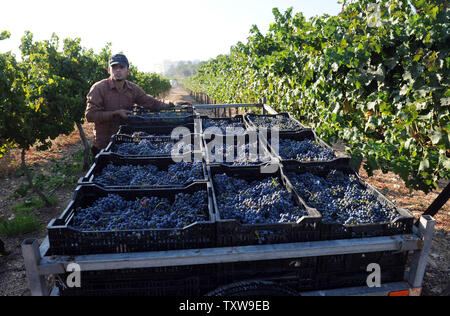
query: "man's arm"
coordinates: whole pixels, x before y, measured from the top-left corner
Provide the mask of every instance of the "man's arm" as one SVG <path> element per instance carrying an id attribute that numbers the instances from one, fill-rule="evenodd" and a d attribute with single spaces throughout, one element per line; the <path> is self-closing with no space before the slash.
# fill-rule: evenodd
<path id="1" fill-rule="evenodd" d="M 136 96 L 135 94 L 136 102 L 137 104 L 145 107 L 152 110 L 157 111 L 170 107 L 171 105 L 160 101 L 150 95 L 146 94 L 144 90 L 138 86 L 136 84 Z"/>

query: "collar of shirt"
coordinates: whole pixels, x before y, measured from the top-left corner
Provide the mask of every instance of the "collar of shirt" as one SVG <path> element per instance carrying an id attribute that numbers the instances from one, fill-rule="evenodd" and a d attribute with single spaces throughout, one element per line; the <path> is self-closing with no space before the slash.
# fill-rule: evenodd
<path id="1" fill-rule="evenodd" d="M 117 89 L 114 82 L 111 78 L 108 78 L 108 85 L 109 89 Z M 122 88 L 126 89 L 130 89 L 130 87 L 127 80 L 124 81 L 124 87 Z"/>

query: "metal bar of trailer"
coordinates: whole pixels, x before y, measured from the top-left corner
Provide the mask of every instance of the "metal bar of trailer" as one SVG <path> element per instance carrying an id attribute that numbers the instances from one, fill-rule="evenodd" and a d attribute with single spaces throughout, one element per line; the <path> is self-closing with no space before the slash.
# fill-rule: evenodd
<path id="1" fill-rule="evenodd" d="M 91 270 L 96 269 L 100 270 L 177 265 L 195 264 L 221 262 L 226 262 L 248 260 L 264 260 L 272 258 L 276 259 L 338 254 L 363 253 L 378 251 L 406 251 L 415 250 L 417 255 L 410 269 L 408 281 L 410 285 L 414 282 L 412 287 L 420 288 L 430 249 L 429 248 L 434 230 L 434 219 L 430 216 L 421 218 L 419 227 L 414 235 L 400 235 L 388 237 L 382 237 L 303 243 L 268 245 L 237 247 L 157 252 L 80 256 L 76 257 L 58 256 L 44 257 L 48 250 L 49 244 L 47 236 L 40 248 L 36 239 L 27 239 L 21 244 L 32 295 L 48 295 L 45 285 L 45 279 L 42 275 L 66 273 L 67 264 L 78 263 L 82 269 Z M 189 258 L 190 262 L 185 262 Z"/>
<path id="2" fill-rule="evenodd" d="M 22 244 L 22 251 L 24 262 L 25 267 L 28 278 L 30 291 L 33 296 L 47 296 L 48 292 L 45 279 L 43 275 L 39 272 L 39 266 L 41 259 L 41 255 L 37 239 L 26 239 Z"/>
<path id="3" fill-rule="evenodd" d="M 428 261 L 428 257 L 431 250 L 432 239 L 434 234 L 434 227 L 436 222 L 430 215 L 425 215 L 420 218 L 419 223 L 418 231 L 417 235 L 423 239 L 423 245 L 421 251 L 414 251 L 413 257 L 411 262 L 409 275 L 408 282 L 414 287 L 421 287 L 425 273 L 426 266 Z"/>
<path id="4" fill-rule="evenodd" d="M 324 241 L 248 246 L 215 248 L 148 252 L 136 253 L 87 255 L 81 256 L 57 256 L 40 258 L 38 269 L 40 275 L 65 273 L 68 265 L 72 263 L 77 263 L 83 271 L 106 270 L 134 268 L 140 268 L 174 266 L 192 265 L 248 261 L 296 258 L 321 256 L 386 251 L 410 251 L 420 249 L 422 244 L 421 239 L 414 235 L 395 235 L 397 236 Z M 45 253 L 45 248 L 40 251 Z"/>

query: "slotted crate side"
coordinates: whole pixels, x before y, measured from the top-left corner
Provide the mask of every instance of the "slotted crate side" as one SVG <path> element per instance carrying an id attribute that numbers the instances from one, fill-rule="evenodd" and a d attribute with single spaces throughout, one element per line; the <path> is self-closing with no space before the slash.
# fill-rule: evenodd
<path id="1" fill-rule="evenodd" d="M 408 252 L 403 252 L 381 251 L 383 252 L 363 253 L 317 257 L 317 271 L 314 282 L 314 286 L 315 290 L 321 290 L 339 288 L 361 286 L 367 286 L 368 277 L 375 271 L 372 269 L 368 269 L 371 264 L 378 264 L 380 268 L 380 283 L 383 284 L 393 282 L 399 282 L 404 280 L 408 255 Z"/>
<path id="2" fill-rule="evenodd" d="M 208 166 L 207 169 L 211 180 L 212 186 L 214 206 L 216 211 L 217 243 L 218 247 L 284 243 L 307 241 L 314 241 L 320 239 L 320 233 L 318 227 L 320 219 L 319 213 L 313 209 L 305 207 L 298 198 L 290 183 L 281 171 L 280 165 L 276 172 L 272 174 L 261 173 L 260 167 L 248 167 Z M 268 177 L 277 177 L 285 189 L 290 192 L 295 203 L 306 211 L 308 215 L 303 217 L 299 223 L 286 223 L 264 224 L 250 225 L 252 224 L 243 224 L 236 220 L 232 219 L 223 219 L 217 201 L 217 193 L 214 183 L 214 176 L 225 173 L 229 176 L 242 178 L 248 181 L 257 180 L 261 180 Z"/>
<path id="3" fill-rule="evenodd" d="M 209 180 L 205 164 L 203 160 L 197 160 L 194 155 L 191 155 L 192 160 L 201 163 L 203 177 L 188 183 L 143 186 L 139 185 L 115 186 L 105 186 L 96 182 L 95 179 L 101 174 L 103 169 L 109 164 L 112 164 L 116 166 L 135 166 L 152 165 L 156 166 L 159 170 L 168 171 L 169 166 L 177 163 L 173 159 L 168 157 L 152 158 L 125 158 L 121 156 L 117 156 L 111 153 L 107 153 L 101 152 L 96 158 L 93 164 L 84 177 L 80 178 L 77 184 L 82 185 L 96 184 L 99 186 L 109 189 L 137 189 L 153 187 L 169 188 L 176 187 L 185 187 L 193 183 L 207 181 Z"/>
<path id="4" fill-rule="evenodd" d="M 274 281 L 295 291 L 311 289 L 314 285 L 316 258 L 293 258 L 291 259 L 284 259 L 211 264 L 201 265 L 191 265 L 170 267 L 116 270 L 104 271 L 91 271 L 81 272 L 82 283 L 80 288 L 69 288 L 60 282 L 57 284 L 63 296 L 78 296 L 83 295 L 92 296 L 129 295 L 164 296 L 197 296 L 204 295 L 222 286 L 235 282 L 254 279 Z M 65 273 L 61 279 L 66 280 L 70 273 Z"/>
<path id="5" fill-rule="evenodd" d="M 109 253 L 120 253 L 185 249 L 207 248 L 215 247 L 216 243 L 215 221 L 211 191 L 207 183 L 196 183 L 185 188 L 136 190 L 105 190 L 95 185 L 78 186 L 74 198 L 59 218 L 51 221 L 47 227 L 50 246 L 49 255 L 79 255 Z M 96 200 L 109 194 L 117 194 L 128 200 L 134 200 L 138 198 L 155 196 L 168 198 L 172 202 L 176 194 L 181 193 L 190 194 L 202 190 L 206 191 L 208 195 L 208 220 L 191 224 L 183 228 L 153 229 L 117 231 L 82 231 L 69 226 L 78 207 L 88 207 Z"/>
<path id="6" fill-rule="evenodd" d="M 153 268 L 133 269 L 129 269 L 102 271 L 91 271 L 81 272 L 82 283 L 80 288 L 69 288 L 64 284 L 58 283 L 58 286 L 63 296 L 168 296 L 200 296 L 216 286 L 217 282 L 217 265 L 187 265 L 183 266 Z M 67 279 L 68 274 L 64 274 L 63 280 Z"/>
<path id="7" fill-rule="evenodd" d="M 135 269 L 129 269 L 102 271 L 89 271 L 81 272 L 82 288 L 68 288 L 63 284 L 59 282 L 57 284 L 63 296 L 113 296 L 117 295 L 170 296 L 197 296 L 204 295 L 224 286 L 238 282 L 244 282 L 250 280 L 270 281 L 295 292 L 361 286 L 366 286 L 371 271 L 366 271 L 369 264 L 376 263 L 380 265 L 381 283 L 398 282 L 403 280 L 405 269 L 407 253 L 387 252 L 377 252 L 375 253 L 355 254 L 302 258 L 297 258 L 251 261 L 211 264 Z M 65 281 L 70 273 L 66 273 L 61 279 Z"/>
<path id="8" fill-rule="evenodd" d="M 354 175 L 363 188 L 364 188 L 374 195 L 377 200 L 383 205 L 393 206 L 399 214 L 393 222 L 372 223 L 356 225 L 347 225 L 336 223 L 324 223 L 321 221 L 319 226 L 320 230 L 321 240 L 328 240 L 343 239 L 388 236 L 400 234 L 411 234 L 414 220 L 414 216 L 407 210 L 397 207 L 372 186 L 361 178 L 352 168 L 340 165 L 324 164 L 325 165 L 312 166 L 298 165 L 282 166 L 289 180 L 289 172 L 300 174 L 308 172 L 318 176 L 324 176 L 334 169 L 342 171 L 349 175 Z M 304 204 L 311 207 L 302 197 L 293 184 L 293 188 L 296 193 Z"/>

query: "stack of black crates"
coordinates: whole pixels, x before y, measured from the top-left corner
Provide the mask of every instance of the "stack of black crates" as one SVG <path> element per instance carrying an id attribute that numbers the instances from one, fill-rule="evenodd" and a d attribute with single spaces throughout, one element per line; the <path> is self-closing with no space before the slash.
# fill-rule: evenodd
<path id="1" fill-rule="evenodd" d="M 52 220 L 48 226 L 50 248 L 47 255 L 65 255 L 69 256 L 97 254 L 124 253 L 241 246 L 358 238 L 412 233 L 413 217 L 408 211 L 397 208 L 400 216 L 392 222 L 358 225 L 324 224 L 319 211 L 308 206 L 300 197 L 286 175 L 289 172 L 310 172 L 320 174 L 335 168 L 356 175 L 361 183 L 385 204 L 392 204 L 385 197 L 359 177 L 349 164 L 350 157 L 338 154 L 334 160 L 318 162 L 307 162 L 295 160 L 284 160 L 269 146 L 270 130 L 261 134 L 255 122 L 260 119 L 282 117 L 292 121 L 294 128 L 278 131 L 279 138 L 298 140 L 311 139 L 324 148 L 332 149 L 319 138 L 313 130 L 304 126 L 288 114 L 266 115 L 246 114 L 228 118 L 215 118 L 197 115 L 190 107 L 177 109 L 173 115 L 154 117 L 150 118 L 136 115 L 112 137 L 109 146 L 98 155 L 89 171 L 80 180 L 73 199 L 59 218 Z M 58 285 L 61 295 L 135 295 L 190 296 L 204 295 L 228 284 L 248 280 L 260 280 L 273 282 L 295 293 L 304 291 L 359 286 L 365 286 L 368 274 L 366 270 L 370 263 L 380 263 L 383 282 L 403 281 L 407 253 L 384 252 L 287 259 L 169 267 L 82 272 L 82 288 L 69 288 L 62 284 Z M 115 193 L 128 200 L 154 196 L 172 199 L 178 193 L 193 193 L 202 190 L 208 193 L 208 213 L 205 221 L 193 223 L 181 229 L 153 229 L 134 231 L 81 231 L 70 226 L 78 207 L 89 207 L 94 201 L 111 193 Z M 229 176 L 250 180 L 260 180 L 266 177 L 277 177 L 280 183 L 292 194 L 296 204 L 302 207 L 308 214 L 296 223 L 261 224 L 255 225 L 243 224 L 235 220 L 223 219 L 217 203 L 213 179 L 215 175 L 224 173 Z M 117 144 L 136 142 L 143 138 L 158 141 L 174 141 L 169 135 L 177 127 L 194 145 L 194 151 L 182 154 L 177 158 L 196 159 L 202 163 L 203 179 L 182 185 L 109 187 L 96 183 L 95 179 L 108 164 L 119 165 L 140 165 L 153 164 L 163 171 L 175 162 L 172 156 L 125 156 L 115 153 L 114 149 Z M 243 126 L 245 142 L 257 141 L 259 158 L 265 158 L 260 163 L 242 164 L 214 161 L 209 150 L 212 143 L 217 144 L 218 139 L 225 142 L 226 137 L 218 138 L 205 127 L 218 121 Z M 274 170 L 268 174 L 266 167 Z"/>

